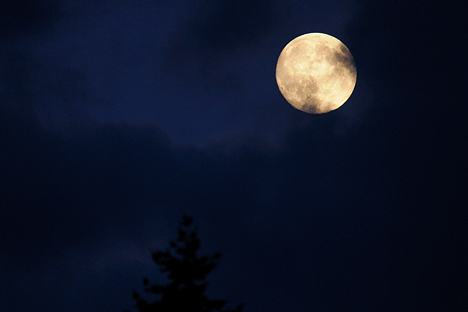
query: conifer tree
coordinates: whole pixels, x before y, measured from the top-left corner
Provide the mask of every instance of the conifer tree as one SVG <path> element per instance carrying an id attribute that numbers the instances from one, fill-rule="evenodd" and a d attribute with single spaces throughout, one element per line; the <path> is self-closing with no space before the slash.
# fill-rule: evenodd
<path id="1" fill-rule="evenodd" d="M 207 297 L 206 292 L 208 284 L 207 279 L 208 275 L 214 270 L 220 257 L 219 253 L 208 255 L 202 255 L 200 252 L 201 243 L 198 235 L 193 226 L 193 222 L 192 218 L 188 216 L 184 216 L 181 221 L 178 231 L 176 239 L 170 242 L 169 247 L 165 250 L 158 250 L 152 253 L 153 260 L 160 270 L 167 278 L 167 282 L 163 283 L 153 283 L 147 278 L 143 279 L 144 289 L 148 296 L 143 296 L 136 292 L 132 294 L 139 312 L 243 312 L 243 306 L 238 306 L 234 308 L 228 308 L 225 300 L 211 299 Z M 151 297 L 154 299 L 150 301 L 144 297 Z"/>

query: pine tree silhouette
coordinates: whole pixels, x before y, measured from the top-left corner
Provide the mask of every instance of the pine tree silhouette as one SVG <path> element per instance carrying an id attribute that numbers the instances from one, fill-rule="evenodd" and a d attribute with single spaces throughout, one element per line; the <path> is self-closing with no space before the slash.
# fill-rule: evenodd
<path id="1" fill-rule="evenodd" d="M 160 250 L 153 252 L 152 257 L 155 263 L 159 266 L 160 270 L 167 278 L 167 283 L 163 284 L 155 283 L 151 283 L 148 278 L 144 278 L 143 282 L 145 291 L 148 295 L 154 298 L 154 301 L 148 301 L 135 291 L 133 297 L 136 303 L 136 307 L 139 312 L 243 312 L 243 306 L 241 305 L 234 308 L 228 308 L 225 300 L 219 300 L 209 299 L 206 294 L 207 284 L 208 286 L 207 277 L 215 268 L 220 257 L 219 253 L 208 255 L 201 255 L 200 252 L 201 243 L 197 233 L 193 226 L 193 219 L 188 216 L 184 216 L 181 221 L 176 239 L 171 241 L 168 249 L 161 251 Z"/>

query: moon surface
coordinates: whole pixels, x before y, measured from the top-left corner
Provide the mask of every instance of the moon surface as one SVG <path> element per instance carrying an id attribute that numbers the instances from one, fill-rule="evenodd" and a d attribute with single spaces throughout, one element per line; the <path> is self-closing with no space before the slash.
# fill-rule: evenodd
<path id="1" fill-rule="evenodd" d="M 353 58 L 349 50 L 341 41 L 330 35 L 319 33 L 309 33 L 298 37 L 289 42 L 282 51 L 279 57 L 276 68 L 276 80 L 280 91 L 284 98 L 294 107 L 306 113 L 317 114 L 327 113 L 340 107 L 349 99 L 356 85 L 357 73 Z"/>

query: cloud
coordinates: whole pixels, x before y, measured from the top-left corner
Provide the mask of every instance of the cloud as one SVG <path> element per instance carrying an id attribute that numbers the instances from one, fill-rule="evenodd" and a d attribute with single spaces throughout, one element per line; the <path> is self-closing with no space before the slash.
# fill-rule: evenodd
<path id="1" fill-rule="evenodd" d="M 2 174 L 0 181 L 4 195 L 2 199 L 2 248 L 0 252 L 3 265 L 9 268 L 11 284 L 15 285 L 18 274 L 23 282 L 31 283 L 21 272 L 27 267 L 40 284 L 46 282 L 52 264 L 57 263 L 59 272 L 78 260 L 89 271 L 93 266 L 86 263 L 99 256 L 100 246 L 117 245 L 123 241 L 135 241 L 140 250 L 150 246 L 151 239 L 167 234 L 160 227 L 166 219 L 175 221 L 182 210 L 192 213 L 205 225 L 208 246 L 216 246 L 226 252 L 229 266 L 236 267 L 236 263 L 244 263 L 248 274 L 260 275 L 270 282 L 272 271 L 282 261 L 294 261 L 302 268 L 307 261 L 318 267 L 326 266 L 320 259 L 346 256 L 342 248 L 345 240 L 355 246 L 374 244 L 366 239 L 367 231 L 375 231 L 374 226 L 367 230 L 355 230 L 353 224 L 363 222 L 372 214 L 372 224 L 382 224 L 382 218 L 390 203 L 380 201 L 380 195 L 387 193 L 391 180 L 391 167 L 381 167 L 383 159 L 373 159 L 368 147 L 382 148 L 378 136 L 360 139 L 361 133 L 349 141 L 334 135 L 329 120 L 322 120 L 294 130 L 279 149 L 253 142 L 237 145 L 226 144 L 199 149 L 176 147 L 159 129 L 127 126 L 120 124 L 78 129 L 63 137 L 29 123 L 21 125 L 25 135 L 19 137 L 14 128 L 3 129 L 3 151 L 0 163 Z M 115 254 L 100 261 L 109 262 L 109 274 L 124 269 L 126 276 L 133 276 L 135 269 L 129 269 L 127 262 L 115 263 Z M 277 249 L 291 249 L 296 256 L 290 260 L 276 254 Z M 302 243 L 321 252 L 321 258 L 315 260 L 312 252 L 300 251 Z M 380 184 L 373 184 L 373 169 L 380 171 L 384 177 Z M 231 274 L 223 272 L 236 289 L 241 282 Z M 115 297 L 109 291 L 101 300 L 110 300 Z M 57 279 L 62 283 L 70 283 L 67 277 Z M 68 258 L 70 254 L 81 254 L 80 258 Z M 19 125 L 17 117 L 10 125 Z M 261 279 L 256 279 L 256 285 L 262 285 Z M 86 289 L 86 285 L 74 286 Z"/>
<path id="2" fill-rule="evenodd" d="M 221 2 L 213 1 L 201 1 L 195 7 L 191 14 L 191 16 L 185 24 L 181 26 L 179 34 L 175 37 L 177 41 L 174 49 L 178 51 L 183 48 L 181 52 L 188 49 L 187 53 L 192 53 L 196 52 L 198 54 L 217 53 L 228 50 L 237 49 L 259 42 L 266 38 L 273 28 L 279 27 L 276 22 L 282 15 L 281 7 L 277 1 L 256 0 L 252 1 L 243 0 L 239 1 L 230 1 Z"/>
<path id="3" fill-rule="evenodd" d="M 43 31 L 52 25 L 58 19 L 59 6 L 57 0 L 33 0 L 15 1 L 7 0 L 0 3 L 0 37 L 8 38 L 34 35 Z"/>

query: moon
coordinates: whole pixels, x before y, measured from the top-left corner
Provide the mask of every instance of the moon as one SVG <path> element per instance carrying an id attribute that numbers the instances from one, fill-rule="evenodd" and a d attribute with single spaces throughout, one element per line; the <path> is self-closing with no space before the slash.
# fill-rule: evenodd
<path id="1" fill-rule="evenodd" d="M 337 109 L 349 99 L 356 85 L 357 73 L 353 57 L 349 50 L 341 41 L 334 37 L 323 33 L 308 33 L 294 39 L 285 46 L 279 57 L 276 68 L 276 80 L 280 91 L 284 98 L 295 108 L 310 114 L 323 114 Z"/>

